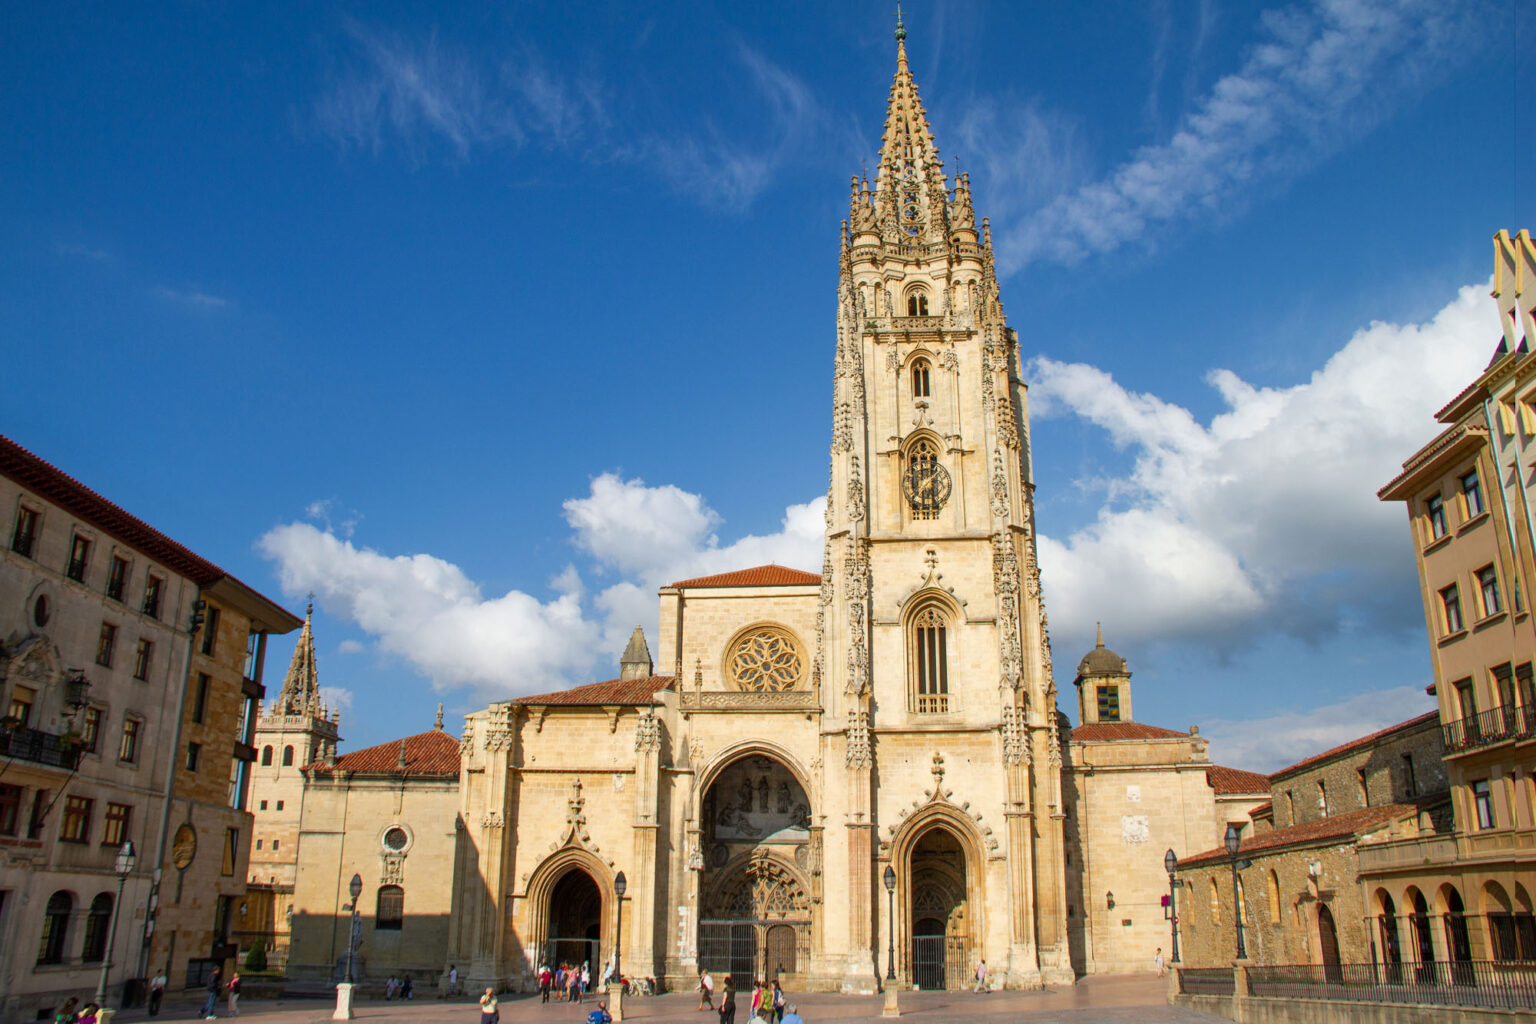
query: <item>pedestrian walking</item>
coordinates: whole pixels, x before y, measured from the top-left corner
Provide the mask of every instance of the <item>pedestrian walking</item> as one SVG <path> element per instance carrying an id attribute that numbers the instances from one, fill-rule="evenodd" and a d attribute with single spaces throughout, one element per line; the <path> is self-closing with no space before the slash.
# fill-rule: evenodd
<path id="1" fill-rule="evenodd" d="M 583 1002 L 585 996 L 591 985 L 590 962 L 588 961 L 583 963 L 580 973 L 579 980 L 578 996 L 577 1001 L 579 1003 Z"/>
<path id="2" fill-rule="evenodd" d="M 539 987 L 541 998 L 541 1003 L 548 1004 L 552 978 L 552 973 L 547 963 L 540 966 L 539 977 Z"/>
<path id="3" fill-rule="evenodd" d="M 215 967 L 208 980 L 206 986 L 207 994 L 203 1011 L 204 1020 L 212 1020 L 217 1018 L 214 1012 L 221 989 L 221 968 Z"/>
<path id="4" fill-rule="evenodd" d="M 721 998 L 718 1011 L 720 1024 L 734 1024 L 735 1006 L 735 991 L 729 975 L 725 975 L 722 983 Z"/>
<path id="5" fill-rule="evenodd" d="M 697 1010 L 714 1009 L 713 1002 L 714 981 L 707 969 L 701 971 L 698 989 L 700 998 Z"/>
<path id="6" fill-rule="evenodd" d="M 241 986 L 241 979 L 237 970 L 232 970 L 230 981 L 228 985 L 226 994 L 227 1012 L 230 1016 L 238 1016 L 238 1002 Z"/>
<path id="7" fill-rule="evenodd" d="M 1154 963 L 1158 977 L 1162 977 L 1166 975 L 1166 967 L 1162 951 L 1159 946 L 1155 952 Z"/>
<path id="8" fill-rule="evenodd" d="M 973 991 L 977 993 L 984 993 L 988 991 L 987 972 L 986 960 L 981 959 L 977 967 L 975 977 L 976 983 Z"/>
<path id="9" fill-rule="evenodd" d="M 777 979 L 772 982 L 771 1004 L 776 1024 L 782 1024 L 785 1015 L 786 997 Z"/>
<path id="10" fill-rule="evenodd" d="M 499 1024 L 499 1008 L 495 988 L 488 987 L 479 1000 L 481 1013 L 480 1024 Z"/>
<path id="11" fill-rule="evenodd" d="M 168 981 L 168 966 L 154 976 L 149 982 L 148 1013 L 151 1017 L 158 1015 L 163 998 L 165 988 Z"/>
<path id="12" fill-rule="evenodd" d="M 455 964 L 451 964 L 448 976 L 448 996 L 453 997 L 458 995 L 458 987 L 459 975 Z"/>

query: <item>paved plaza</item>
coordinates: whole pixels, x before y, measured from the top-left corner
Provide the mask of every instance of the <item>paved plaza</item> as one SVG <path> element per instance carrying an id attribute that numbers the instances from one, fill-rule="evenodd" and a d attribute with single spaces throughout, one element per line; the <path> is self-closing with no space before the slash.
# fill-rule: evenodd
<path id="1" fill-rule="evenodd" d="M 1222 1019 L 1167 1005 L 1165 980 L 1147 976 L 1110 976 L 1085 979 L 1076 986 L 1026 992 L 1000 992 L 981 995 L 965 992 L 905 992 L 901 994 L 902 1019 L 925 1022 L 972 1021 L 1079 1022 L 1167 1022 L 1171 1024 L 1209 1024 Z M 412 1021 L 430 1024 L 479 1024 L 478 1005 L 468 997 L 450 1001 L 428 998 L 408 1002 L 365 1000 L 355 1006 L 357 1020 L 371 1024 Z M 826 994 L 790 995 L 807 1024 L 829 1021 L 879 1021 L 884 997 Z M 675 993 L 651 998 L 629 998 L 625 1004 L 625 1019 L 656 1024 L 717 1024 L 717 1014 L 698 1011 L 696 994 Z M 258 1018 L 258 1024 L 316 1024 L 329 1020 L 333 1003 L 317 999 L 243 999 L 240 1016 Z M 501 1013 L 503 1024 L 581 1024 L 596 1001 L 578 1005 L 563 1003 L 541 1004 L 536 996 L 504 997 Z M 166 1006 L 156 1021 L 200 1020 L 201 1000 L 192 1001 L 189 994 Z M 117 1014 L 113 1024 L 150 1020 L 140 1008 Z M 738 996 L 737 1023 L 747 1024 L 750 992 Z"/>

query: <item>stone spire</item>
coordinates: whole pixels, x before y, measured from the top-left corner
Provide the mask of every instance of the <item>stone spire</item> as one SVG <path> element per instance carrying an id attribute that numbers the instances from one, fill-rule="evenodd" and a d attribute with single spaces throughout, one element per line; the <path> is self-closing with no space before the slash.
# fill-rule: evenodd
<path id="1" fill-rule="evenodd" d="M 899 13 L 896 31 L 897 65 L 888 100 L 874 199 L 882 235 L 887 246 L 898 242 L 909 245 L 941 240 L 946 237 L 946 184 L 937 148 L 908 63 L 905 45 L 906 32 Z"/>
<path id="2" fill-rule="evenodd" d="M 644 636 L 642 627 L 637 625 L 621 657 L 620 666 L 620 680 L 645 679 L 653 674 L 653 662 Z"/>
<path id="3" fill-rule="evenodd" d="M 307 606 L 305 621 L 294 651 L 291 662 L 278 699 L 278 713 L 288 715 L 318 714 L 321 710 L 320 694 L 312 628 L 312 615 L 313 607 L 312 602 Z"/>

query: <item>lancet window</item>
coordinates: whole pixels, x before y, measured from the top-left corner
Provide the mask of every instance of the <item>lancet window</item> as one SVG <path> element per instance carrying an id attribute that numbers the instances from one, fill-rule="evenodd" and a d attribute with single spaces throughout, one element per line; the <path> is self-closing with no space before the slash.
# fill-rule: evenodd
<path id="1" fill-rule="evenodd" d="M 950 639 L 947 618 L 942 608 L 934 603 L 922 608 L 911 620 L 909 647 L 914 709 L 920 713 L 943 713 L 949 711 L 949 696 L 947 672 L 948 651 Z"/>
<path id="2" fill-rule="evenodd" d="M 930 397 L 931 365 L 926 359 L 919 359 L 914 361 L 911 368 L 912 388 L 913 397 Z"/>

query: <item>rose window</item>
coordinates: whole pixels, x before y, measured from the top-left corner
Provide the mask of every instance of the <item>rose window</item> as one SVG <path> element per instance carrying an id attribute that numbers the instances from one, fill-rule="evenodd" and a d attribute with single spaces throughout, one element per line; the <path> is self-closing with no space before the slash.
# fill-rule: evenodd
<path id="1" fill-rule="evenodd" d="M 742 690 L 761 692 L 775 692 L 793 689 L 798 682 L 802 672 L 802 658 L 794 641 L 784 633 L 771 629 L 761 629 L 750 632 L 739 639 L 735 645 L 729 661 L 730 674 Z"/>

